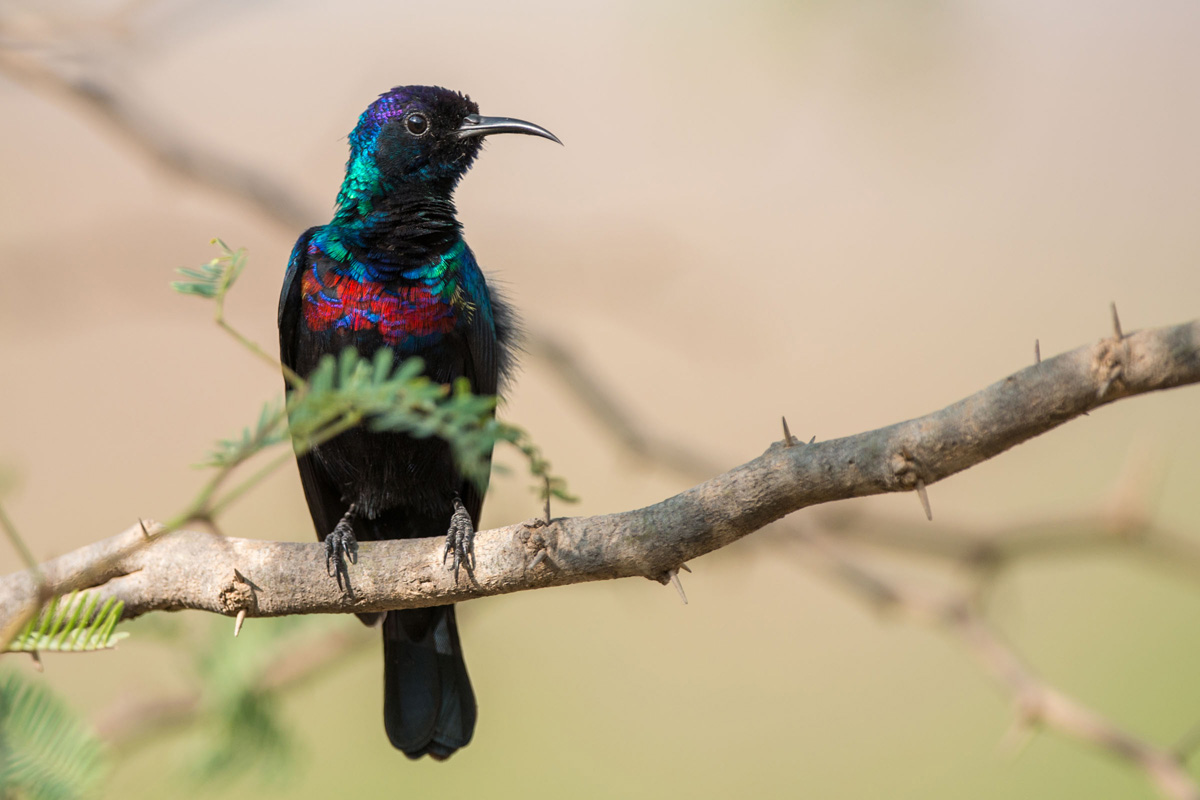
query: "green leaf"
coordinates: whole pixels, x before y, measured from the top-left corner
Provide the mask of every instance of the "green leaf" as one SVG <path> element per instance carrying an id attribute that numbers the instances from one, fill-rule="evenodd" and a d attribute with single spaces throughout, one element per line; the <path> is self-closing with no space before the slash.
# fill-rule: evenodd
<path id="1" fill-rule="evenodd" d="M 414 358 L 394 367 L 394 356 L 388 351 L 379 351 L 369 364 L 349 347 L 335 358 L 327 355 L 309 377 L 307 390 L 294 391 L 289 398 L 288 411 L 293 442 L 301 453 L 363 420 L 374 431 L 403 433 L 419 438 L 438 436 L 449 442 L 462 472 L 482 486 L 487 482 L 490 453 L 496 442 L 516 436 L 494 420 L 495 397 L 472 395 L 468 380 L 460 379 L 451 387 L 435 384 L 421 374 L 424 362 Z"/>
<path id="2" fill-rule="evenodd" d="M 373 383 L 383 383 L 391 373 L 394 362 L 394 356 L 393 351 L 389 348 L 382 348 L 376 352 L 373 365 L 374 367 L 372 378 Z"/>
<path id="3" fill-rule="evenodd" d="M 175 271 L 189 280 L 171 282 L 171 287 L 179 293 L 212 299 L 222 297 L 227 293 L 243 270 L 246 262 L 245 249 L 231 250 L 221 239 L 214 239 L 222 254 L 197 268 L 179 268 Z"/>
<path id="4" fill-rule="evenodd" d="M 280 720 L 278 699 L 273 693 L 251 690 L 228 697 L 220 707 L 210 709 L 208 723 L 208 746 L 193 763 L 192 776 L 200 782 L 228 781 L 238 774 L 256 771 L 265 778 L 282 774 L 285 768 L 293 763 L 294 742 L 287 728 Z"/>
<path id="5" fill-rule="evenodd" d="M 215 448 L 199 466 L 204 467 L 231 468 L 249 459 L 260 451 L 287 440 L 286 415 L 282 406 L 276 401 L 270 401 L 263 405 L 254 428 L 244 428 L 239 438 L 219 440 Z"/>
<path id="6" fill-rule="evenodd" d="M 52 598 L 38 616 L 30 620 L 6 647 L 8 652 L 76 652 L 112 649 L 121 640 L 127 637 L 127 633 L 114 633 L 114 629 L 121 616 L 124 603 L 111 597 L 96 611 L 98 596 L 92 592 L 74 592 L 66 596 Z"/>
<path id="7" fill-rule="evenodd" d="M 100 743 L 77 716 L 43 685 L 29 681 L 18 673 L 0 674 L 0 797 L 19 797 L 31 800 L 70 800 L 93 796 L 106 768 L 105 754 Z"/>
<path id="8" fill-rule="evenodd" d="M 337 625 L 335 621 L 299 616 L 253 620 L 253 637 L 236 639 L 229 635 L 228 620 L 222 618 L 212 621 L 208 641 L 195 652 L 195 668 L 202 687 L 197 728 L 200 736 L 190 761 L 189 777 L 204 782 L 225 783 L 251 773 L 263 779 L 286 777 L 295 770 L 295 741 L 290 731 L 293 727 L 283 715 L 279 690 L 265 687 L 269 682 L 269 671 L 283 654 L 295 651 Z"/>

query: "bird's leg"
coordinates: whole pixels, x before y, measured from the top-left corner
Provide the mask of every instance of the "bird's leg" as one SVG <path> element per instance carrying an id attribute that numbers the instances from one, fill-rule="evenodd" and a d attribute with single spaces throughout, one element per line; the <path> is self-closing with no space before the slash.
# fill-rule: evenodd
<path id="1" fill-rule="evenodd" d="M 357 505 L 352 503 L 332 531 L 324 538 L 327 573 L 337 578 L 339 588 L 349 589 L 349 579 L 347 562 L 356 563 L 358 543 L 353 531 L 352 522 L 357 513 Z"/>
<path id="2" fill-rule="evenodd" d="M 465 566 L 468 575 L 472 575 L 475 565 L 473 544 L 475 532 L 470 516 L 460 499 L 457 495 L 454 499 L 454 511 L 451 518 L 444 549 L 443 564 L 453 553 L 453 562 L 451 567 L 454 571 L 457 584 L 460 566 Z"/>

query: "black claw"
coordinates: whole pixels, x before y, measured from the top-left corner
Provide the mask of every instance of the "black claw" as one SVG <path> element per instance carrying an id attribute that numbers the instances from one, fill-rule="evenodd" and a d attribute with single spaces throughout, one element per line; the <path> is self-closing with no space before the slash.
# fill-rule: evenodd
<path id="1" fill-rule="evenodd" d="M 473 574 L 475 563 L 473 547 L 475 532 L 470 516 L 459 498 L 455 496 L 454 503 L 454 508 L 447 534 L 443 557 L 443 565 L 453 554 L 453 561 L 450 567 L 454 570 L 456 584 L 458 580 L 460 567 L 465 567 L 469 576 Z"/>
<path id="2" fill-rule="evenodd" d="M 332 577 L 336 577 L 339 588 L 349 592 L 350 587 L 347 563 L 357 563 L 358 543 L 353 531 L 352 519 L 356 511 L 356 506 L 352 504 L 332 531 L 325 538 L 326 565 L 327 573 Z"/>

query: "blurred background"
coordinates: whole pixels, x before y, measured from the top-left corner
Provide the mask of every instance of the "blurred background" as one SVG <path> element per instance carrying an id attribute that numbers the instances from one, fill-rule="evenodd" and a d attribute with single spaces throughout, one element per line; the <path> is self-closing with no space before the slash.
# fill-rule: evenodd
<path id="1" fill-rule="evenodd" d="M 493 140 L 456 195 L 469 242 L 542 343 L 555 342 L 645 431 L 697 454 L 683 470 L 626 448 L 535 346 L 502 412 L 528 429 L 583 502 L 555 514 L 594 514 L 641 507 L 756 456 L 780 436 L 781 413 L 799 438 L 835 439 L 934 411 L 1032 363 L 1037 339 L 1044 358 L 1110 335 L 1109 302 L 1116 301 L 1126 331 L 1193 320 L 1200 306 L 1200 5 L 1183 0 L 1141 2 L 578 2 L 75 2 L 5 2 L 0 9 L 6 65 L 0 76 L 0 454 L 7 509 L 40 559 L 179 511 L 204 479 L 193 467 L 215 439 L 238 432 L 281 387 L 280 378 L 219 333 L 206 303 L 170 293 L 171 270 L 213 258 L 212 236 L 249 249 L 250 265 L 226 306 L 232 322 L 274 352 L 277 295 L 291 244 L 304 226 L 329 220 L 357 115 L 393 84 L 433 83 L 468 92 L 486 114 L 527 118 L 556 132 L 566 148 L 524 136 Z M 658 797 L 791 796 L 865 798 L 1157 797 L 1144 775 L 1096 748 L 1049 732 L 1012 740 L 1013 705 L 953 638 L 876 612 L 808 562 L 786 533 L 766 531 L 691 564 L 685 607 L 672 589 L 642 579 L 575 586 L 471 602 L 460 610 L 460 629 L 481 712 L 474 742 L 446 764 L 407 762 L 383 734 L 377 633 L 272 697 L 272 717 L 291 747 L 265 784 L 259 772 L 210 784 L 185 782 L 202 734 L 183 726 L 122 743 L 105 786 L 108 796 L 327 796 Z M 988 617 L 1041 676 L 1139 737 L 1168 748 L 1200 722 L 1200 571 L 1172 570 L 1129 549 L 1095 546 L 1013 563 L 986 580 Z M 1112 520 L 1114 496 L 1151 511 L 1155 527 L 1193 539 L 1200 519 L 1200 389 L 1123 400 L 930 488 L 934 524 L 911 495 L 874 498 L 796 514 L 801 530 L 925 530 L 945 538 L 1045 528 L 1059 520 Z M 43 680 L 102 726 L 128 698 L 188 696 L 213 654 L 233 653 L 230 621 L 192 613 L 139 620 L 116 652 L 46 658 Z M 285 188 L 304 222 L 290 229 L 255 205 L 178 177 L 92 111 L 14 64 L 108 87 L 156 137 L 248 166 Z M 222 527 L 232 536 L 309 541 L 312 527 L 292 465 L 232 509 Z M 540 506 L 517 469 L 494 479 L 483 520 L 489 528 L 534 516 Z M 941 590 L 980 576 L 876 552 L 886 573 Z M 248 620 L 237 647 L 282 637 L 275 622 Z M 313 624 L 358 636 L 356 620 L 331 618 Z M 20 566 L 5 545 L 0 573 Z"/>

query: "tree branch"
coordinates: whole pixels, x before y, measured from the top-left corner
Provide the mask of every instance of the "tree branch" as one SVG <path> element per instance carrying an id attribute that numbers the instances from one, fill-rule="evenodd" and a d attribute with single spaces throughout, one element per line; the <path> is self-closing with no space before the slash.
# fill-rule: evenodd
<path id="1" fill-rule="evenodd" d="M 940 629 L 963 646 L 1004 693 L 1009 696 L 1017 712 L 1017 730 L 1033 730 L 1037 725 L 1089 744 L 1139 768 L 1165 797 L 1181 800 L 1200 800 L 1200 791 L 1177 755 L 1135 736 L 1037 676 L 969 599 L 939 598 L 868 569 L 824 537 L 805 535 L 797 539 L 804 545 L 807 556 L 843 586 L 873 606 Z"/>
<path id="2" fill-rule="evenodd" d="M 519 524 L 478 534 L 476 573 L 457 583 L 442 563 L 441 542 L 434 539 L 364 542 L 350 573 L 353 595 L 344 595 L 324 573 L 324 553 L 320 545 L 227 538 L 188 530 L 148 538 L 142 526 L 42 565 L 46 585 L 55 591 L 92 587 L 124 601 L 127 618 L 155 610 L 202 609 L 228 615 L 244 610 L 250 616 L 371 611 L 432 605 L 549 586 L 635 576 L 663 581 L 682 563 L 729 544 L 797 509 L 837 500 L 914 489 L 919 480 L 928 485 L 974 465 L 1099 406 L 1127 396 L 1200 382 L 1200 321 L 1100 341 L 1024 369 L 963 400 L 926 416 L 850 437 L 808 445 L 775 443 L 760 457 L 643 510 L 590 517 L 557 519 L 548 525 Z M 34 573 L 26 571 L 0 579 L 0 617 L 8 618 L 28 605 L 38 589 Z"/>
<path id="3" fill-rule="evenodd" d="M 0 72 L 9 76 L 31 90 L 53 98 L 76 111 L 127 144 L 167 175 L 218 192 L 239 203 L 247 203 L 277 225 L 290 231 L 302 230 L 322 217 L 321 211 L 296 202 L 294 193 L 284 184 L 245 164 L 188 142 L 155 117 L 89 74 L 70 75 L 32 54 L 0 47 Z"/>

